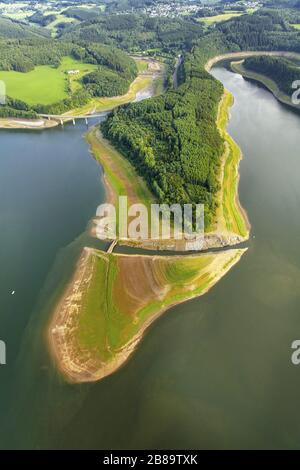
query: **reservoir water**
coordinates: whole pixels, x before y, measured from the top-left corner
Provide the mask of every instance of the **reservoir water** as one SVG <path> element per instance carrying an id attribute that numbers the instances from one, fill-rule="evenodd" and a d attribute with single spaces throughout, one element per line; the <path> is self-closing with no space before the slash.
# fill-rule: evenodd
<path id="1" fill-rule="evenodd" d="M 277 102 L 269 92 L 218 66 L 212 72 L 234 94 L 235 103 L 231 111 L 229 131 L 241 147 L 244 157 L 240 169 L 240 198 L 249 215 L 252 231 L 248 252 L 234 269 L 205 296 L 171 309 L 154 324 L 128 363 L 114 375 L 98 383 L 78 386 L 69 385 L 58 375 L 48 356 L 45 339 L 49 310 L 57 294 L 68 278 L 81 245 L 91 242 L 84 230 L 104 196 L 100 168 L 90 155 L 82 135 L 86 127 L 69 126 L 44 132 L 1 131 L 0 190 L 0 337 L 7 344 L 7 366 L 0 366 L 0 447 L 19 448 L 268 448 L 300 448 L 300 412 L 298 401 L 300 386 L 300 367 L 291 363 L 291 342 L 300 338 L 300 154 L 300 117 Z"/>

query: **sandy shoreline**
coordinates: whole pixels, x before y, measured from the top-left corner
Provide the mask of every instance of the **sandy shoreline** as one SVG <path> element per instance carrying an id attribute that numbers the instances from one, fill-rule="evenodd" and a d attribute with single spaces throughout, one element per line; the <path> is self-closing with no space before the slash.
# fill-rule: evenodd
<path id="1" fill-rule="evenodd" d="M 30 120 L 30 119 L 7 118 L 0 118 L 0 129 L 19 129 L 38 130 L 42 130 L 51 128 L 55 127 L 60 124 L 57 121 L 45 119 L 34 119 Z"/>
<path id="2" fill-rule="evenodd" d="M 75 284 L 81 280 L 82 274 L 82 268 L 84 271 L 84 266 L 89 256 L 89 252 L 87 248 L 85 248 L 78 261 L 77 261 L 74 273 L 65 290 L 57 304 L 53 313 L 50 318 L 50 322 L 47 326 L 47 331 L 48 345 L 51 356 L 53 359 L 55 364 L 58 368 L 63 373 L 66 378 L 68 378 L 67 372 L 62 370 L 63 359 L 62 356 L 62 352 L 55 340 L 55 336 L 54 331 L 58 328 L 64 328 L 66 324 L 67 319 L 61 316 L 62 308 L 65 301 L 66 297 L 70 295 L 73 289 Z"/>
<path id="3" fill-rule="evenodd" d="M 234 102 L 234 97 L 229 91 L 225 89 L 224 93 L 220 102 L 219 107 L 217 122 L 217 127 L 219 128 L 219 132 L 224 135 L 227 139 L 231 140 L 238 150 L 238 161 L 235 167 L 236 186 L 235 197 L 235 204 L 237 207 L 244 220 L 245 226 L 247 231 L 247 235 L 241 238 L 241 242 L 246 241 L 249 237 L 251 226 L 248 215 L 246 209 L 242 205 L 240 201 L 238 187 L 239 189 L 240 177 L 239 166 L 243 158 L 243 154 L 241 149 L 238 145 L 233 139 L 230 135 L 227 130 L 228 123 L 230 119 L 230 110 Z M 227 140 L 225 142 L 225 150 L 222 158 L 221 181 L 221 197 L 223 197 L 224 186 L 222 183 L 224 180 L 224 172 L 226 161 L 229 155 L 230 150 L 230 146 Z M 224 103 L 225 103 L 226 125 L 222 128 L 218 125 L 219 115 L 221 114 Z M 226 99 L 228 95 L 233 101 L 226 107 Z M 222 218 L 225 218 L 224 213 Z"/>

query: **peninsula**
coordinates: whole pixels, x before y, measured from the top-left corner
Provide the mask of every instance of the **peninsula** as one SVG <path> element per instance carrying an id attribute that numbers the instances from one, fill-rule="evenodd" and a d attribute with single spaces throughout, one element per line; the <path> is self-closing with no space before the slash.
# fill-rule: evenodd
<path id="1" fill-rule="evenodd" d="M 174 305 L 204 294 L 216 284 L 241 258 L 247 249 L 241 248 L 192 255 L 187 253 L 170 256 L 162 255 L 133 255 L 117 254 L 86 247 L 80 257 L 73 277 L 58 301 L 48 328 L 49 341 L 52 354 L 59 369 L 70 382 L 78 383 L 99 380 L 111 374 L 123 365 L 133 353 L 147 328 L 164 312 Z M 229 109 L 233 101 L 232 95 L 226 89 L 221 96 L 217 109 L 215 126 L 224 143 L 222 161 L 218 177 L 220 188 L 217 193 L 218 206 L 214 220 L 211 225 L 211 232 L 205 233 L 205 247 L 212 247 L 236 244 L 246 240 L 249 235 L 249 224 L 246 216 L 239 203 L 238 196 L 238 167 L 241 156 L 241 152 L 226 130 Z M 102 134 L 100 128 L 96 126 L 89 131 L 86 138 L 96 159 L 100 162 L 103 168 L 108 201 L 116 203 L 119 195 L 128 195 L 130 203 L 141 202 L 149 205 L 155 199 L 147 184 L 134 167 Z M 150 239 L 142 242 L 128 239 L 121 243 L 138 247 L 159 250 L 173 249 L 185 252 L 185 246 L 161 241 L 155 243 Z"/>
<path id="2" fill-rule="evenodd" d="M 57 304 L 49 325 L 48 331 L 52 354 L 59 369 L 68 380 L 75 383 L 99 380 L 113 373 L 125 363 L 135 350 L 144 333 L 153 321 L 172 306 L 204 294 L 216 284 L 241 258 L 247 249 L 243 248 L 230 249 L 192 255 L 186 253 L 186 247 L 173 241 L 133 240 L 122 240 L 122 244 L 154 250 L 172 250 L 184 252 L 173 256 L 135 254 L 131 255 L 117 254 L 86 247 L 79 260 L 73 277 Z M 213 210 L 206 226 L 204 248 L 220 248 L 241 243 L 249 238 L 250 223 L 238 199 L 239 165 L 242 155 L 239 148 L 226 129 L 233 98 L 229 91 L 222 89 L 216 96 L 216 105 L 214 126 L 221 140 L 219 163 L 215 168 L 216 174 Z M 150 204 L 157 196 L 146 179 L 142 177 L 138 167 L 130 159 L 126 149 L 119 146 L 114 147 L 108 139 L 117 135 L 114 120 L 119 124 L 121 118 L 130 127 L 140 110 L 167 99 L 169 93 L 176 94 L 176 90 L 137 104 L 133 107 L 116 110 L 101 127 L 97 126 L 89 131 L 86 138 L 96 159 L 100 162 L 103 168 L 108 201 L 116 203 L 119 195 L 128 195 L 130 203 L 139 202 Z M 179 87 L 180 94 L 184 93 L 185 85 L 191 79 L 188 74 L 189 68 L 200 66 L 208 75 L 212 66 L 220 61 L 238 57 L 235 53 L 221 54 L 208 59 L 201 66 L 201 54 L 194 50 L 193 56 L 187 56 L 183 62 L 183 74 L 185 78 Z M 244 53 L 247 57 L 266 54 L 251 51 Z M 130 121 L 126 121 L 127 113 L 132 110 Z M 205 75 L 205 86 L 210 83 Z M 197 86 L 202 86 L 201 79 Z M 117 143 L 114 137 L 111 142 Z"/>

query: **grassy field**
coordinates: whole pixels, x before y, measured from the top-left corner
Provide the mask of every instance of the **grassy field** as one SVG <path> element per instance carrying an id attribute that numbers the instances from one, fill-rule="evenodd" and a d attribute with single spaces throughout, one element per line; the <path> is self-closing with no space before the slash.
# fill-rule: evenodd
<path id="1" fill-rule="evenodd" d="M 71 86 L 73 89 L 81 85 L 78 82 L 80 77 L 96 68 L 94 64 L 85 64 L 69 57 L 65 57 L 58 68 L 47 66 L 38 66 L 33 70 L 27 73 L 11 71 L 0 71 L 0 80 L 4 81 L 6 85 L 6 91 L 7 95 L 13 98 L 21 100 L 31 105 L 36 104 L 51 104 L 61 100 L 68 96 L 67 87 L 69 77 L 66 72 L 71 69 L 76 69 L 81 70 L 79 74 L 70 78 L 71 82 Z"/>
<path id="2" fill-rule="evenodd" d="M 72 382 L 84 382 L 98 380 L 112 373 L 122 365 L 134 351 L 144 332 L 157 317 L 173 305 L 204 294 L 239 260 L 246 250 L 229 250 L 217 253 L 209 253 L 191 256 L 155 256 L 110 254 L 92 249 L 85 249 L 78 264 L 76 272 L 72 281 L 57 307 L 49 329 L 49 337 L 55 359 L 60 370 Z"/>
<path id="3" fill-rule="evenodd" d="M 198 18 L 200 19 L 198 21 L 202 22 L 209 26 L 212 24 L 224 21 L 226 21 L 234 17 L 237 17 L 246 14 L 251 14 L 256 10 L 253 8 L 248 8 L 246 12 L 232 11 L 226 11 L 222 14 L 209 17 Z"/>
<path id="4" fill-rule="evenodd" d="M 299 29 L 300 31 L 300 24 L 293 24 L 289 25 L 296 29 Z"/>
<path id="5" fill-rule="evenodd" d="M 207 17 L 199 18 L 200 23 L 201 22 L 203 22 L 207 25 L 210 25 L 218 22 L 225 21 L 226 21 L 234 17 L 240 16 L 244 13 L 240 12 L 230 11 L 232 12 L 226 12 L 223 14 Z"/>

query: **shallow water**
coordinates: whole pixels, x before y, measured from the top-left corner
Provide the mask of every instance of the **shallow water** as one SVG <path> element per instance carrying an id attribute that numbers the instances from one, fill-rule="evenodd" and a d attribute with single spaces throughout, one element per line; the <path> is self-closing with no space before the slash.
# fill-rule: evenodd
<path id="1" fill-rule="evenodd" d="M 100 168 L 90 155 L 82 136 L 85 127 L 70 126 L 41 133 L 1 132 L 0 185 L 0 338 L 7 342 L 8 364 L 0 367 L 0 446 L 34 448 L 252 448 L 299 448 L 300 434 L 298 395 L 300 388 L 300 366 L 293 366 L 290 360 L 292 340 L 300 338 L 299 294 L 300 290 L 300 219 L 299 214 L 300 192 L 300 117 L 282 106 L 265 90 L 218 66 L 213 72 L 236 97 L 228 130 L 241 146 L 244 156 L 241 166 L 240 199 L 247 211 L 252 225 L 252 236 L 248 252 L 234 269 L 205 296 L 173 308 L 154 324 L 129 362 L 115 374 L 96 384 L 75 386 L 67 384 L 58 376 L 49 359 L 43 334 L 53 296 L 68 278 L 81 245 L 91 242 L 85 233 L 80 236 L 104 196 Z"/>

